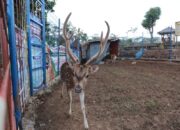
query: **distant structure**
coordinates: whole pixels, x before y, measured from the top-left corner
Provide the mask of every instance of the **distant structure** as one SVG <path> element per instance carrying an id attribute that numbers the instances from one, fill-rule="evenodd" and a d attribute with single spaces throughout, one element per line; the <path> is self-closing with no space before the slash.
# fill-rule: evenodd
<path id="1" fill-rule="evenodd" d="M 179 35 L 180 37 L 180 21 L 176 22 L 175 23 L 175 30 L 176 40 L 177 43 L 178 39 L 177 41 L 178 37 Z"/>
<path id="2" fill-rule="evenodd" d="M 166 27 L 166 28 L 158 32 L 159 35 L 161 35 L 161 42 L 162 44 L 161 45 L 163 49 L 165 45 L 169 45 L 171 37 L 170 39 L 170 35 L 172 35 L 173 39 L 172 37 L 172 43 L 176 43 L 175 38 L 175 29 L 171 27 Z"/>

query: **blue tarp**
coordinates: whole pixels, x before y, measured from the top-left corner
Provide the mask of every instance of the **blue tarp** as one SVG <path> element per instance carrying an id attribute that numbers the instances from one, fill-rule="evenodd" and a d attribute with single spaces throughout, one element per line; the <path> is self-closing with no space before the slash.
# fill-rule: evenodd
<path id="1" fill-rule="evenodd" d="M 141 59 L 142 55 L 143 57 L 144 52 L 144 48 L 141 48 L 135 55 L 136 60 Z"/>

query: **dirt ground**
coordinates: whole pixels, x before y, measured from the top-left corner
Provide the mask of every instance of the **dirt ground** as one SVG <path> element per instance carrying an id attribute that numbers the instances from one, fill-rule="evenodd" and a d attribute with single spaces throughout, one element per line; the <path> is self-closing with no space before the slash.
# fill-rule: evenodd
<path id="1" fill-rule="evenodd" d="M 180 130 L 180 64 L 164 62 L 148 62 L 140 61 L 133 65 L 131 61 L 120 61 L 113 64 L 106 64 L 100 65 L 100 69 L 99 72 L 90 77 L 86 90 L 85 100 L 88 120 L 90 128 L 90 130 Z M 61 92 L 60 83 L 53 88 L 52 92 L 38 97 L 42 102 L 36 109 L 35 130 L 83 130 L 83 116 L 80 108 L 79 97 L 77 94 L 73 93 L 72 117 L 68 117 L 68 97 L 66 92 L 63 100 L 60 95 Z"/>

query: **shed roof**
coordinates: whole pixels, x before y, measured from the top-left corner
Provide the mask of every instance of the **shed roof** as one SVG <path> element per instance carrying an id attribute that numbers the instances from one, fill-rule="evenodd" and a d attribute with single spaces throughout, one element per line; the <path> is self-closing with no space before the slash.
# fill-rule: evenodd
<path id="1" fill-rule="evenodd" d="M 175 33 L 175 29 L 171 28 L 172 27 L 168 27 L 158 32 L 158 34 L 162 35 L 166 34 L 170 34 L 170 33 L 174 34 Z"/>

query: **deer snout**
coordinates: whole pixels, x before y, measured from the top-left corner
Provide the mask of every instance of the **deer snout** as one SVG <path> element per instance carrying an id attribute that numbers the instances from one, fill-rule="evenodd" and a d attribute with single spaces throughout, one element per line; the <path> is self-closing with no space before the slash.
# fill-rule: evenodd
<path id="1" fill-rule="evenodd" d="M 75 92 L 77 93 L 81 93 L 82 89 L 82 88 L 80 85 L 76 85 L 75 88 Z"/>

